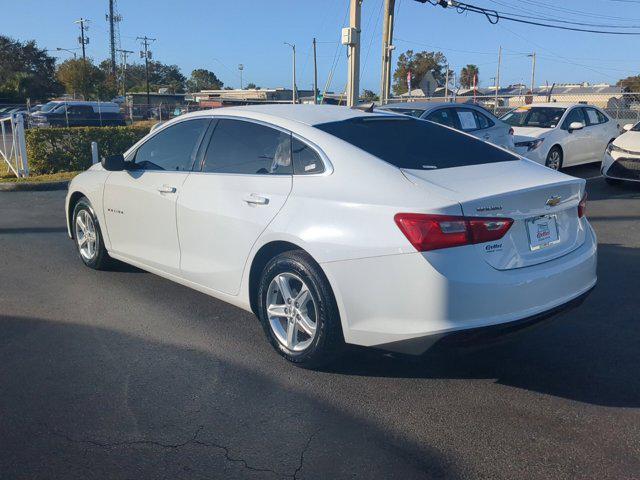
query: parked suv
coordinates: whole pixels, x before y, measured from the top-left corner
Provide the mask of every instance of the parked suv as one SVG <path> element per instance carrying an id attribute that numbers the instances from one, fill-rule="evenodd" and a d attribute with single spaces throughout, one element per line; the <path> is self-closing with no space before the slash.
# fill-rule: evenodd
<path id="1" fill-rule="evenodd" d="M 51 126 L 56 127 L 103 126 L 125 126 L 124 116 L 120 112 L 119 106 L 115 103 L 111 102 L 93 102 L 75 101 L 71 102 L 57 101 L 46 105 L 47 109 L 43 108 L 42 110 L 31 115 L 30 120 L 30 126 L 37 127 Z"/>

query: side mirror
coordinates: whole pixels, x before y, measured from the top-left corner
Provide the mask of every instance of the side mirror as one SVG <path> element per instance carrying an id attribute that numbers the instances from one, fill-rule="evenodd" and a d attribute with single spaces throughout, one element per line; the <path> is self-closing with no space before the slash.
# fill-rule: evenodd
<path id="1" fill-rule="evenodd" d="M 625 131 L 629 131 L 633 128 L 634 124 L 631 123 L 623 125 L 623 130 Z"/>
<path id="2" fill-rule="evenodd" d="M 576 130 L 580 130 L 584 128 L 584 124 L 581 122 L 572 122 L 569 126 L 568 130 L 571 132 Z"/>
<path id="3" fill-rule="evenodd" d="M 125 169 L 125 163 L 124 156 L 121 154 L 117 155 L 113 155 L 106 157 L 102 157 L 101 163 L 104 169 L 108 171 L 121 171 Z"/>

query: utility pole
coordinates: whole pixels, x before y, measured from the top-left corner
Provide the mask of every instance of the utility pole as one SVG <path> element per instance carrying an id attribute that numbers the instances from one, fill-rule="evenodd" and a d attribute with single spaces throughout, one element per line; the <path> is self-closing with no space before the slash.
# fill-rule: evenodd
<path id="1" fill-rule="evenodd" d="M 85 37 L 85 32 L 89 27 L 84 25 L 90 21 L 81 17 L 80 19 L 74 22 L 75 23 L 80 25 L 80 32 L 81 34 L 78 40 L 81 45 L 82 51 L 82 83 L 83 95 L 85 100 L 87 99 L 86 76 L 86 46 L 89 42 L 89 37 Z"/>
<path id="2" fill-rule="evenodd" d="M 137 40 L 140 40 L 144 49 L 140 51 L 140 57 L 145 59 L 145 71 L 146 93 L 146 98 L 147 106 L 150 106 L 150 96 L 149 75 L 148 60 L 152 57 L 152 53 L 149 49 L 150 43 L 157 40 L 154 38 L 150 38 L 145 35 L 144 37 L 137 37 Z"/>
<path id="3" fill-rule="evenodd" d="M 134 52 L 133 51 L 118 49 L 117 52 L 121 53 L 122 59 L 122 79 L 121 77 L 122 85 L 122 92 L 123 96 L 126 96 L 126 76 L 127 62 L 127 58 L 128 54 L 133 54 Z"/>
<path id="4" fill-rule="evenodd" d="M 392 44 L 393 38 L 395 0 L 385 0 L 384 7 L 382 42 L 382 71 L 380 95 L 380 101 L 383 106 L 387 101 L 389 96 L 391 75 L 391 55 L 394 48 Z"/>
<path id="5" fill-rule="evenodd" d="M 342 44 L 348 46 L 348 73 L 347 96 L 347 105 L 351 107 L 356 106 L 359 100 L 360 46 L 361 20 L 361 10 L 362 0 L 350 0 L 350 25 L 342 30 Z"/>
<path id="6" fill-rule="evenodd" d="M 317 74 L 318 76 L 317 67 L 317 63 L 316 46 L 317 44 L 315 36 L 313 39 L 313 53 L 314 75 L 314 81 L 313 85 L 314 97 L 314 104 L 318 104 L 318 81 Z"/>
<path id="7" fill-rule="evenodd" d="M 292 47 L 293 61 L 293 72 L 292 99 L 292 104 L 296 104 L 297 103 L 297 99 L 296 76 L 296 48 L 295 44 L 287 43 L 289 42 L 283 42 L 288 46 Z"/>
<path id="8" fill-rule="evenodd" d="M 497 114 L 498 102 L 498 91 L 500 87 L 500 73 L 502 53 L 502 49 L 500 45 L 499 50 L 497 69 L 495 83 L 495 87 L 494 110 L 494 114 Z"/>
<path id="9" fill-rule="evenodd" d="M 533 96 L 533 94 L 535 86 L 535 78 L 536 58 L 536 53 L 534 52 L 531 54 L 527 55 L 527 56 L 532 58 L 532 64 L 531 85 L 531 92 Z"/>
<path id="10" fill-rule="evenodd" d="M 243 64 L 239 64 L 238 67 L 239 72 L 240 76 L 240 88 L 242 91 L 243 87 L 243 72 L 244 68 Z"/>
<path id="11" fill-rule="evenodd" d="M 448 61 L 446 65 L 445 82 L 445 101 L 448 101 L 449 81 L 449 66 Z"/>

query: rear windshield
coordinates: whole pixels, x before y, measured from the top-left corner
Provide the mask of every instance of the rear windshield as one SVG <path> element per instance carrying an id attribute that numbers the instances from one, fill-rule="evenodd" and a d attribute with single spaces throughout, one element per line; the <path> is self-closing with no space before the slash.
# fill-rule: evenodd
<path id="1" fill-rule="evenodd" d="M 636 124 L 631 128 L 631 131 L 635 131 L 636 132 L 640 131 L 640 122 Z"/>
<path id="2" fill-rule="evenodd" d="M 516 109 L 504 115 L 501 120 L 513 126 L 522 127 L 555 128 L 558 124 L 563 115 L 566 110 L 565 108 L 549 107 L 528 107 L 524 106 Z"/>
<path id="3" fill-rule="evenodd" d="M 385 108 L 382 110 L 403 114 L 408 116 L 415 117 L 419 118 L 423 114 L 425 110 L 424 109 L 410 108 Z"/>
<path id="4" fill-rule="evenodd" d="M 431 122 L 404 117 L 359 117 L 346 120 L 315 125 L 315 127 L 339 138 L 379 158 L 400 168 L 429 170 L 499 162 L 520 160 L 517 156 L 475 138 Z"/>

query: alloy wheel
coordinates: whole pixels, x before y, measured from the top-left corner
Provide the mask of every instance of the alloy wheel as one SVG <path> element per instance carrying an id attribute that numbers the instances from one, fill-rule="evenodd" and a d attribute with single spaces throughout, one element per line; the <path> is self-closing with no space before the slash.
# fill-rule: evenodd
<path id="1" fill-rule="evenodd" d="M 548 157 L 547 160 L 547 167 L 548 167 L 554 170 L 559 170 L 561 158 L 560 153 L 559 151 L 554 149 L 550 152 Z"/>
<path id="2" fill-rule="evenodd" d="M 308 287 L 302 279 L 294 274 L 286 272 L 275 275 L 270 283 L 266 298 L 266 311 L 271 329 L 279 343 L 290 351 L 300 352 L 306 349 L 314 340 L 317 330 L 317 310 L 316 303 Z"/>
<path id="3" fill-rule="evenodd" d="M 97 250 L 97 237 L 95 225 L 92 217 L 88 211 L 82 208 L 77 214 L 75 222 L 75 232 L 76 240 L 80 254 L 86 261 L 90 261 L 95 257 Z"/>

